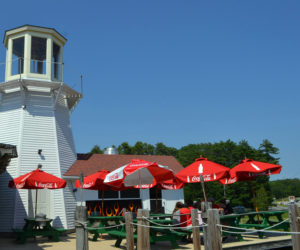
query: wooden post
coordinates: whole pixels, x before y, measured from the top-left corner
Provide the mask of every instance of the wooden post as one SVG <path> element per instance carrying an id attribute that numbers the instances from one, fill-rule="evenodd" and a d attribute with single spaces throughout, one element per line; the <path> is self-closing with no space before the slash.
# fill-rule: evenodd
<path id="1" fill-rule="evenodd" d="M 125 219 L 126 219 L 125 215 L 127 210 L 125 209 L 127 208 L 122 208 L 122 214 Z"/>
<path id="2" fill-rule="evenodd" d="M 150 250 L 150 232 L 149 227 L 142 226 L 138 226 L 137 231 L 137 250 Z M 145 217 L 149 219 L 149 214 L 150 216 L 149 210 L 142 209 L 138 209 L 137 217 L 138 219 L 137 221 L 139 225 L 144 225 L 149 226 L 149 222 L 144 219 L 141 218 L 144 217 Z"/>
<path id="3" fill-rule="evenodd" d="M 212 209 L 212 203 L 210 202 L 201 202 L 201 213 L 202 219 L 204 223 L 207 223 L 208 214 L 207 213 L 208 209 Z M 205 244 L 206 247 L 208 244 L 209 239 L 208 230 L 207 226 L 204 226 L 203 229 L 203 237 Z"/>
<path id="4" fill-rule="evenodd" d="M 126 245 L 127 245 L 126 249 L 129 250 L 134 250 L 134 241 L 133 230 L 132 219 L 132 213 L 130 212 L 125 212 L 124 214 L 125 218 L 126 228 Z"/>
<path id="5" fill-rule="evenodd" d="M 87 220 L 88 216 L 87 209 L 85 206 L 78 206 L 76 207 L 75 218 L 76 238 L 76 250 L 87 250 L 89 249 L 88 244 L 88 239 Z"/>
<path id="6" fill-rule="evenodd" d="M 201 214 L 203 219 L 205 219 L 204 223 L 205 222 L 206 224 L 207 220 L 207 213 L 208 209 L 212 209 L 212 203 L 210 202 L 201 202 Z"/>
<path id="7" fill-rule="evenodd" d="M 198 209 L 192 209 L 191 212 L 192 223 L 193 229 L 193 244 L 194 250 L 201 250 L 200 233 L 199 228 L 198 213 Z"/>
<path id="8" fill-rule="evenodd" d="M 209 209 L 208 212 L 208 241 L 205 241 L 205 249 L 208 250 L 221 250 L 222 248 L 222 242 L 221 231 L 217 224 L 220 224 L 220 220 L 219 213 L 218 209 Z"/>
<path id="9" fill-rule="evenodd" d="M 296 204 L 289 204 L 288 206 L 290 222 L 290 231 L 293 232 L 300 232 L 300 226 L 298 218 L 298 208 Z M 293 250 L 300 250 L 300 235 L 298 234 L 292 234 L 292 238 Z"/>

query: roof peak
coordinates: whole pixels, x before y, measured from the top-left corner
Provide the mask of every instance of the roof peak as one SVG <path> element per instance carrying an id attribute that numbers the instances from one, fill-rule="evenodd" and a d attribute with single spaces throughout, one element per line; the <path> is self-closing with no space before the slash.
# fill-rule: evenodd
<path id="1" fill-rule="evenodd" d="M 12 34 L 27 31 L 27 30 L 32 31 L 41 31 L 47 33 L 53 34 L 65 43 L 67 40 L 65 37 L 54 28 L 48 27 L 39 26 L 35 25 L 26 24 L 10 29 L 6 30 L 4 35 L 3 42 L 5 46 L 7 41 L 7 36 L 11 35 Z"/>

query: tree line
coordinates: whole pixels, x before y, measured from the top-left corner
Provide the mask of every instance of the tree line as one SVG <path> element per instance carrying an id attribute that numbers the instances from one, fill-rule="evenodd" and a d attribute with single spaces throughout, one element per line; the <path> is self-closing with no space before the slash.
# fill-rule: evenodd
<path id="1" fill-rule="evenodd" d="M 174 147 L 167 146 L 160 142 L 154 145 L 138 141 L 132 147 L 128 142 L 124 142 L 119 145 L 114 147 L 118 150 L 119 154 L 140 155 L 169 155 L 173 156 L 185 167 L 192 163 L 201 155 L 212 161 L 231 168 L 238 164 L 242 160 L 246 157 L 258 161 L 279 164 L 279 159 L 275 156 L 279 153 L 279 149 L 274 146 L 269 140 L 263 140 L 258 148 L 251 147 L 245 139 L 237 143 L 230 140 L 211 143 L 189 144 L 178 149 Z M 247 181 L 243 182 L 239 182 L 229 185 L 224 186 L 216 182 L 206 182 L 207 197 L 213 197 L 217 203 L 225 198 L 231 200 L 233 206 L 242 205 L 249 208 L 253 208 L 254 200 L 250 182 Z M 252 181 L 257 199 L 257 203 L 260 210 L 266 209 L 271 203 L 273 199 L 270 182 L 268 176 L 261 176 Z M 197 200 L 203 198 L 202 188 L 200 183 L 195 183 L 191 184 L 187 184 L 184 189 L 185 199 Z M 103 153 L 103 150 L 96 144 L 92 149 L 90 153 Z"/>
<path id="2" fill-rule="evenodd" d="M 300 180 L 296 178 L 292 179 L 285 179 L 272 181 L 271 180 L 270 185 L 272 192 L 273 195 L 276 199 L 285 198 L 289 196 L 292 195 L 296 197 L 300 197 Z"/>

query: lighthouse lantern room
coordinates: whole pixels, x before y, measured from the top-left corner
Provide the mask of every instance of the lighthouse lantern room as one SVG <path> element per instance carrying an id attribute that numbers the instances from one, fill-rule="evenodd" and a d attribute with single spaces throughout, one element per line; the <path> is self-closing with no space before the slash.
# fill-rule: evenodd
<path id="1" fill-rule="evenodd" d="M 34 216 L 35 203 L 38 202 L 38 213 L 44 213 L 49 218 L 53 219 L 54 226 L 70 229 L 74 227 L 74 212 L 76 203 L 72 187 L 68 185 L 65 189 L 51 190 L 45 189 L 38 192 L 38 199 L 35 200 L 35 190 L 12 189 L 8 188 L 8 181 L 35 169 L 40 165 L 44 171 L 62 178 L 64 174 L 76 160 L 76 154 L 70 122 L 70 115 L 83 95 L 64 83 L 63 48 L 67 40 L 54 29 L 29 25 L 25 25 L 5 32 L 4 41 L 6 52 L 5 82 L 0 84 L 0 142 L 17 146 L 18 158 L 12 159 L 6 172 L 0 175 L 0 232 L 9 232 L 13 228 L 21 228 L 24 223 L 24 218 Z"/>

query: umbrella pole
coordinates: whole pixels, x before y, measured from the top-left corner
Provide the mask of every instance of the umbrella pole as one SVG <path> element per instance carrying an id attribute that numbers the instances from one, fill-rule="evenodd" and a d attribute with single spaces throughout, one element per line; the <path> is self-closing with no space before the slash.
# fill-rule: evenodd
<path id="1" fill-rule="evenodd" d="M 254 201 L 254 205 L 256 212 L 258 213 L 258 210 L 256 197 L 253 183 L 254 182 L 250 181 L 251 189 Z M 259 216 L 257 213 L 257 219 L 259 224 L 260 223 Z"/>
<path id="2" fill-rule="evenodd" d="M 102 214 L 104 215 L 103 209 L 104 205 L 104 190 L 102 190 Z"/>
<path id="3" fill-rule="evenodd" d="M 139 176 L 140 190 L 140 198 L 142 193 L 141 179 L 141 171 L 139 168 L 138 172 L 139 170 L 138 174 L 139 172 Z M 151 208 L 150 207 L 150 209 L 151 209 Z"/>
<path id="4" fill-rule="evenodd" d="M 205 188 L 204 179 L 203 175 L 200 175 L 200 179 L 203 191 L 205 202 L 207 202 L 206 189 Z"/>
<path id="5" fill-rule="evenodd" d="M 102 214 L 104 217 L 104 209 L 103 211 L 104 203 L 104 190 L 102 190 Z M 101 232 L 100 238 L 103 239 L 103 235 Z M 100 215 L 101 217 L 101 214 Z"/>
<path id="6" fill-rule="evenodd" d="M 225 184 L 223 184 L 224 194 L 224 198 L 226 198 L 226 188 Z"/>
<path id="7" fill-rule="evenodd" d="M 156 201 L 156 213 L 158 213 L 158 191 L 157 187 L 155 187 Z"/>
<path id="8" fill-rule="evenodd" d="M 36 189 L 36 197 L 35 202 L 36 200 L 35 205 L 35 216 L 36 218 L 37 210 L 37 205 L 38 199 L 37 201 L 38 197 L 38 189 Z"/>

